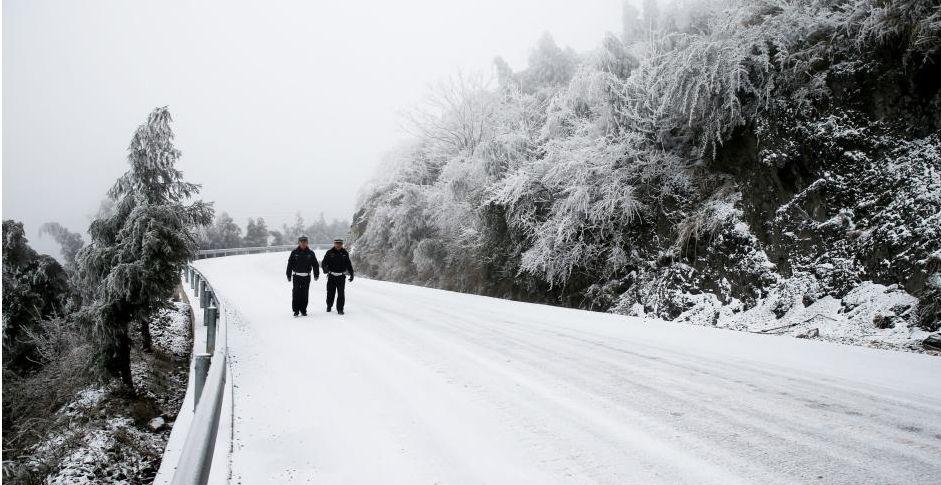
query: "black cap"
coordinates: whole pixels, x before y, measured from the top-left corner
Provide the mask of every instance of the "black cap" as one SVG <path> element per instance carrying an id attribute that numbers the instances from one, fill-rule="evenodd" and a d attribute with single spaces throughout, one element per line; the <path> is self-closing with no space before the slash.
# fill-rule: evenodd
<path id="1" fill-rule="evenodd" d="M 338 243 L 343 244 L 343 239 L 334 239 L 333 243 Z"/>
<path id="2" fill-rule="evenodd" d="M 308 241 L 309 240 L 308 236 L 304 235 L 302 235 L 298 238 L 298 242 L 304 241 Z"/>

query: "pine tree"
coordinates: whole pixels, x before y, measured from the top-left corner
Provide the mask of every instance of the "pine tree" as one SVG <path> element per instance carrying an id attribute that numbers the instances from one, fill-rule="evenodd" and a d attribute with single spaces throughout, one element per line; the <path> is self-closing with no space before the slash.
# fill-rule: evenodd
<path id="1" fill-rule="evenodd" d="M 531 53 L 528 60 L 529 68 L 527 72 L 530 82 L 536 85 L 555 85 L 567 83 L 571 78 L 576 68 L 577 56 L 570 48 L 564 50 L 557 45 L 550 33 L 546 32 L 540 38 L 535 49 Z"/>
<path id="2" fill-rule="evenodd" d="M 256 219 L 249 218 L 246 227 L 245 237 L 242 244 L 246 247 L 260 247 L 268 245 L 268 229 L 265 220 L 260 217 Z"/>
<path id="3" fill-rule="evenodd" d="M 271 230 L 267 233 L 271 236 L 271 245 L 276 246 L 289 244 L 292 242 L 284 234 L 282 231 L 275 230 Z"/>
<path id="4" fill-rule="evenodd" d="M 215 239 L 213 242 L 213 248 L 220 249 L 236 248 L 242 246 L 241 229 L 230 215 L 223 211 L 216 219 L 213 229 Z"/>
<path id="5" fill-rule="evenodd" d="M 6 219 L 2 225 L 3 238 L 2 251 L 2 286 L 3 290 L 2 307 L 3 363 L 4 370 L 20 371 L 34 369 L 40 364 L 35 352 L 35 343 L 31 335 L 38 331 L 43 321 L 64 314 L 68 292 L 68 280 L 65 270 L 52 256 L 38 253 L 29 246 L 22 223 Z"/>
<path id="6" fill-rule="evenodd" d="M 266 222 L 263 217 L 256 218 L 256 225 L 255 234 L 253 237 L 253 241 L 259 246 L 268 246 L 268 227 Z"/>
<path id="7" fill-rule="evenodd" d="M 75 262 L 75 258 L 78 252 L 84 244 L 84 240 L 80 234 L 72 232 L 56 222 L 48 222 L 40 226 L 40 235 L 51 235 L 60 246 L 62 255 L 67 265 L 72 266 Z"/>
<path id="8" fill-rule="evenodd" d="M 281 233 L 285 244 L 292 244 L 296 242 L 298 237 L 304 234 L 308 229 L 300 212 L 295 213 L 295 221 L 292 227 L 282 223 L 282 229 Z"/>
<path id="9" fill-rule="evenodd" d="M 647 33 L 651 34 L 659 30 L 660 24 L 660 15 L 659 6 L 656 0 L 643 0 L 642 4 L 643 18 L 643 26 Z"/>
<path id="10" fill-rule="evenodd" d="M 622 40 L 626 43 L 633 43 L 641 39 L 641 30 L 638 10 L 630 1 L 625 0 L 622 7 Z"/>
<path id="11" fill-rule="evenodd" d="M 76 258 L 80 281 L 87 290 L 85 304 L 78 318 L 88 327 L 99 350 L 99 356 L 104 366 L 112 375 L 120 377 L 129 391 L 133 393 L 130 365 L 131 339 L 129 329 L 132 322 L 140 323 L 143 349 L 150 349 L 148 320 L 169 300 L 178 281 L 179 273 L 187 261 L 195 257 L 197 249 L 196 228 L 211 223 L 213 211 L 211 205 L 200 201 L 187 203 L 190 198 L 198 194 L 199 186 L 183 180 L 183 173 L 174 167 L 182 154 L 174 146 L 170 112 L 164 107 L 155 109 L 137 130 L 128 149 L 129 170 L 117 180 L 108 195 L 114 202 L 112 210 L 99 216 L 90 226 L 91 242 L 79 252 Z"/>

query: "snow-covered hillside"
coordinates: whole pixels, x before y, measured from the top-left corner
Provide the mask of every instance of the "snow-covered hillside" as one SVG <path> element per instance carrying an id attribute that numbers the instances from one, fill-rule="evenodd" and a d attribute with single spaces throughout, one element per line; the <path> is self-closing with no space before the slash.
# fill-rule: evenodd
<path id="1" fill-rule="evenodd" d="M 734 483 L 936 483 L 941 468 L 941 358 L 693 326 L 489 298 L 359 278 L 347 285 L 347 315 L 323 312 L 324 280 L 312 284 L 310 317 L 293 318 L 290 311 L 291 286 L 284 278 L 285 253 L 206 259 L 196 263 L 231 309 L 228 335 L 234 375 L 234 445 L 232 455 L 232 483 Z"/>
<path id="2" fill-rule="evenodd" d="M 379 279 L 484 295 L 754 331 L 776 328 L 793 335 L 814 335 L 839 342 L 908 349 L 941 348 L 941 314 L 941 10 L 937 0 L 678 0 L 644 2 L 641 17 L 630 1 L 623 4 L 621 36 L 599 33 L 599 47 L 583 53 L 564 48 L 546 34 L 534 47 L 525 66 L 495 60 L 496 84 L 461 77 L 434 90 L 407 120 L 410 134 L 379 168 L 374 181 L 363 188 L 349 242 L 360 269 Z"/>

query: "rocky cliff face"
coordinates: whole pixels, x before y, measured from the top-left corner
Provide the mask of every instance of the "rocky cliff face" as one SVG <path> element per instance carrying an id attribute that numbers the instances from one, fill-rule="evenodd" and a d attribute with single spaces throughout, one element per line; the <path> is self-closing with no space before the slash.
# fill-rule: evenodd
<path id="1" fill-rule="evenodd" d="M 638 287 L 615 306 L 615 310 L 704 323 L 762 329 L 769 318 L 790 333 L 801 334 L 819 326 L 841 327 L 833 337 L 855 342 L 892 340 L 895 344 L 907 345 L 901 329 L 916 326 L 927 332 L 940 328 L 938 271 L 941 260 L 941 98 L 941 59 L 936 55 L 915 66 L 882 61 L 892 54 L 882 52 L 860 69 L 859 62 L 829 71 L 836 73 L 826 79 L 833 95 L 815 117 L 802 116 L 787 101 L 779 101 L 753 125 L 741 130 L 720 149 L 706 170 L 730 184 L 714 195 L 726 205 L 718 228 L 700 233 L 674 254 L 656 263 Z M 757 307 L 766 311 L 753 313 L 750 325 L 738 314 Z M 925 336 L 916 330 L 907 334 L 913 341 Z"/>

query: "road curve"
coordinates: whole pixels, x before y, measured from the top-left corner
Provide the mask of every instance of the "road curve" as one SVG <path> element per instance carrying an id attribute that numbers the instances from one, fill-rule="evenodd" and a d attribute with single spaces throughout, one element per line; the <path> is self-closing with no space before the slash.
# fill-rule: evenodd
<path id="1" fill-rule="evenodd" d="M 247 485 L 305 483 L 539 483 L 938 483 L 941 476 L 941 358 L 665 323 L 467 295 L 358 278 L 347 286 L 347 314 L 324 313 L 324 279 L 311 285 L 311 317 L 293 318 L 290 313 L 290 285 L 284 278 L 286 252 L 203 260 L 196 263 L 228 305 L 235 412 L 231 483 Z"/>

